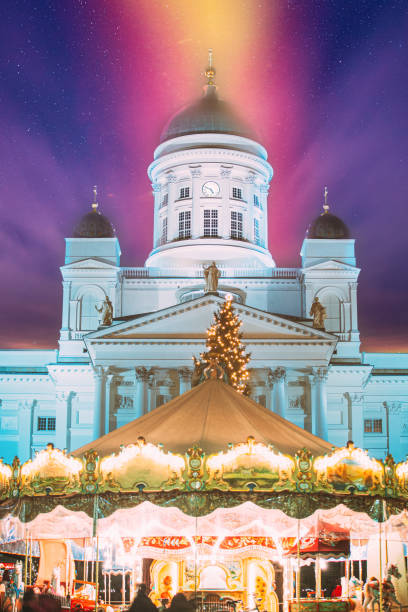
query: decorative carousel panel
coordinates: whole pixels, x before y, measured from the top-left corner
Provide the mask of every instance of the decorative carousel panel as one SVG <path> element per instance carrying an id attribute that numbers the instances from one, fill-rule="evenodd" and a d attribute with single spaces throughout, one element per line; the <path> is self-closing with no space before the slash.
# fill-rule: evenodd
<path id="1" fill-rule="evenodd" d="M 208 480 L 206 484 L 206 489 L 240 490 L 254 488 L 264 490 L 296 490 L 296 484 L 293 477 L 295 470 L 295 461 L 290 457 L 274 451 L 272 446 L 267 446 L 261 443 L 256 443 L 253 438 L 249 437 L 247 442 L 231 446 L 230 450 L 209 456 L 206 462 L 206 466 L 208 474 Z"/>
<path id="2" fill-rule="evenodd" d="M 2 459 L 0 459 L 0 499 L 4 499 L 8 497 L 9 491 L 12 475 L 12 468 L 8 464 L 4 464 Z"/>
<path id="3" fill-rule="evenodd" d="M 58 495 L 63 495 L 73 493 L 79 493 L 81 489 L 80 476 L 82 468 L 82 461 L 73 457 L 68 456 L 63 452 L 54 448 L 53 444 L 48 444 L 46 448 L 37 454 L 34 460 L 30 460 L 21 466 L 21 475 L 20 494 L 29 496 L 49 494 Z"/>
<path id="4" fill-rule="evenodd" d="M 338 449 L 327 455 L 315 459 L 313 464 L 316 480 L 314 486 L 315 490 L 325 490 L 330 492 L 349 493 L 359 493 L 372 495 L 379 494 L 384 494 L 384 465 L 379 461 L 369 457 L 367 451 L 357 448 L 350 442 L 347 447 Z"/>
<path id="5" fill-rule="evenodd" d="M 120 490 L 124 491 L 149 490 L 162 490 L 185 489 L 185 483 L 183 475 L 186 469 L 185 461 L 182 456 L 163 451 L 161 447 L 148 443 L 142 438 L 138 438 L 137 443 L 124 447 L 118 454 L 103 458 L 100 463 L 100 471 L 102 480 L 99 487 L 101 491 L 113 491 Z"/>
<path id="6" fill-rule="evenodd" d="M 395 471 L 398 484 L 400 488 L 404 494 L 408 494 L 408 459 L 404 462 L 398 463 Z"/>

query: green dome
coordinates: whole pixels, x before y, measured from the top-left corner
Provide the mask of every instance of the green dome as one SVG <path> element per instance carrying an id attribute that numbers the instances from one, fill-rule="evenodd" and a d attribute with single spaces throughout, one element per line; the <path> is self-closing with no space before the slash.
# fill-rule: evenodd
<path id="1" fill-rule="evenodd" d="M 249 128 L 237 116 L 229 104 L 219 99 L 217 93 L 217 88 L 213 85 L 207 85 L 204 96 L 196 102 L 184 108 L 171 118 L 164 130 L 161 136 L 160 143 L 177 137 L 194 134 L 217 133 L 235 135 L 253 139 L 253 135 Z"/>

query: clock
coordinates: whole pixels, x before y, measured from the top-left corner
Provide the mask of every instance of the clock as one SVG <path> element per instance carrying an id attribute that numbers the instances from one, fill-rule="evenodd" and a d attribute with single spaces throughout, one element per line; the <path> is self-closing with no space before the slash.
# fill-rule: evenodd
<path id="1" fill-rule="evenodd" d="M 202 191 L 203 195 L 209 197 L 213 197 L 218 195 L 220 191 L 220 187 L 219 186 L 216 182 L 212 181 L 207 181 L 209 182 L 204 183 L 202 187 Z"/>

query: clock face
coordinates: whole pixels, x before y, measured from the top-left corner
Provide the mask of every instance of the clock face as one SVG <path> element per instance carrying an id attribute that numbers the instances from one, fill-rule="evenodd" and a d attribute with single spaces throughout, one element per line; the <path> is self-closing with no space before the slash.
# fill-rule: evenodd
<path id="1" fill-rule="evenodd" d="M 218 195 L 220 191 L 220 187 L 219 186 L 216 182 L 212 181 L 207 181 L 209 182 L 204 183 L 202 187 L 202 191 L 203 195 L 209 197 L 213 197 Z"/>

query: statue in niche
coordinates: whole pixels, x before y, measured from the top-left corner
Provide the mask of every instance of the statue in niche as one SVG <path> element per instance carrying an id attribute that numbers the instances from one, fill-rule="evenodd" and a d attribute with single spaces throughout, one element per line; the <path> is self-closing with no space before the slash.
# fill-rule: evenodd
<path id="1" fill-rule="evenodd" d="M 325 320 L 327 316 L 326 308 L 321 304 L 318 297 L 315 297 L 311 307 L 309 315 L 313 317 L 313 328 L 323 330 L 325 330 Z"/>
<path id="2" fill-rule="evenodd" d="M 221 272 L 217 267 L 215 262 L 213 261 L 211 265 L 204 267 L 205 289 L 205 293 L 212 292 L 217 292 L 219 277 L 221 276 Z"/>
<path id="3" fill-rule="evenodd" d="M 109 326 L 112 324 L 113 312 L 113 306 L 108 296 L 107 295 L 104 301 L 101 306 L 95 305 L 95 309 L 101 314 L 101 326 Z"/>

